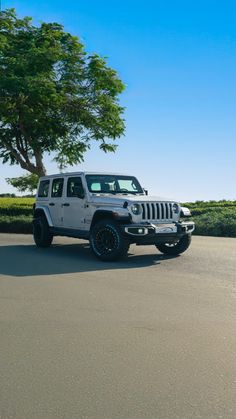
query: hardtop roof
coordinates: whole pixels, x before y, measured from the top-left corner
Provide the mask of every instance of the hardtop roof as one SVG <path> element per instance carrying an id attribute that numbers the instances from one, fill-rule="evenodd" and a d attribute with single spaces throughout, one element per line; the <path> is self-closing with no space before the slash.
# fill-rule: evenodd
<path id="1" fill-rule="evenodd" d="M 106 172 L 95 172 L 85 171 L 81 171 L 79 172 L 75 172 L 59 173 L 55 174 L 47 175 L 40 177 L 40 179 L 45 179 L 59 177 L 64 177 L 82 175 L 110 175 L 126 176 L 130 176 L 134 177 L 136 176 L 125 173 Z"/>

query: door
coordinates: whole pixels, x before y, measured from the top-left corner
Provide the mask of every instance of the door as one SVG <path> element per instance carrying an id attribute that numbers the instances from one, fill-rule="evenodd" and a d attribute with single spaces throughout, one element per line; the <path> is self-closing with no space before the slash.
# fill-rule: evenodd
<path id="1" fill-rule="evenodd" d="M 52 182 L 51 192 L 49 200 L 49 210 L 52 218 L 53 224 L 53 226 L 58 227 L 63 225 L 62 212 L 62 205 L 61 207 L 64 185 L 64 178 L 54 178 Z"/>
<path id="2" fill-rule="evenodd" d="M 82 184 L 82 180 L 80 176 L 76 176 L 72 177 L 68 177 L 67 182 L 65 195 L 63 204 L 63 227 L 72 229 L 81 230 L 86 230 L 85 218 L 86 216 L 86 209 L 84 189 Z"/>

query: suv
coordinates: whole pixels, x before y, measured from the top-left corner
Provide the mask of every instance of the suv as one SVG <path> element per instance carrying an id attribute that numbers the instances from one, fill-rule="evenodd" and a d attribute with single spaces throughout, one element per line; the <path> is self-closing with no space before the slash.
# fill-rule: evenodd
<path id="1" fill-rule="evenodd" d="M 35 242 L 38 247 L 47 247 L 51 245 L 54 236 L 66 236 L 89 240 L 93 252 L 99 259 L 108 261 L 115 260 L 127 254 L 130 244 L 145 245 L 155 245 L 160 252 L 169 255 L 177 255 L 184 252 L 189 246 L 191 241 L 191 235 L 196 225 L 191 221 L 186 222 L 180 221 L 180 217 L 191 214 L 186 208 L 181 208 L 179 204 L 172 200 L 149 196 L 134 176 L 86 172 L 69 173 L 40 177 L 34 208 L 33 233 Z"/>

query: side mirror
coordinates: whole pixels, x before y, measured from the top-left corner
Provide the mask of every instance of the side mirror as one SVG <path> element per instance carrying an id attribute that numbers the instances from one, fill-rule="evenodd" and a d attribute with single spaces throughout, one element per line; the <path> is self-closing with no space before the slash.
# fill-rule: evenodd
<path id="1" fill-rule="evenodd" d="M 181 207 L 181 211 L 180 216 L 183 217 L 191 217 L 191 211 L 189 209 L 185 207 Z"/>
<path id="2" fill-rule="evenodd" d="M 148 190 L 144 188 L 143 189 L 143 190 L 146 196 L 147 194 L 148 196 Z"/>

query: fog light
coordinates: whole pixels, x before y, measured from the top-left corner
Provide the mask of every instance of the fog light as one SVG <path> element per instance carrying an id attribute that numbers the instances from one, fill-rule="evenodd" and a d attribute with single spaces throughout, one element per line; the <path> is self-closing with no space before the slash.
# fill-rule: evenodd
<path id="1" fill-rule="evenodd" d="M 139 228 L 141 229 L 138 229 L 138 233 L 141 234 L 143 234 L 143 229 Z"/>

